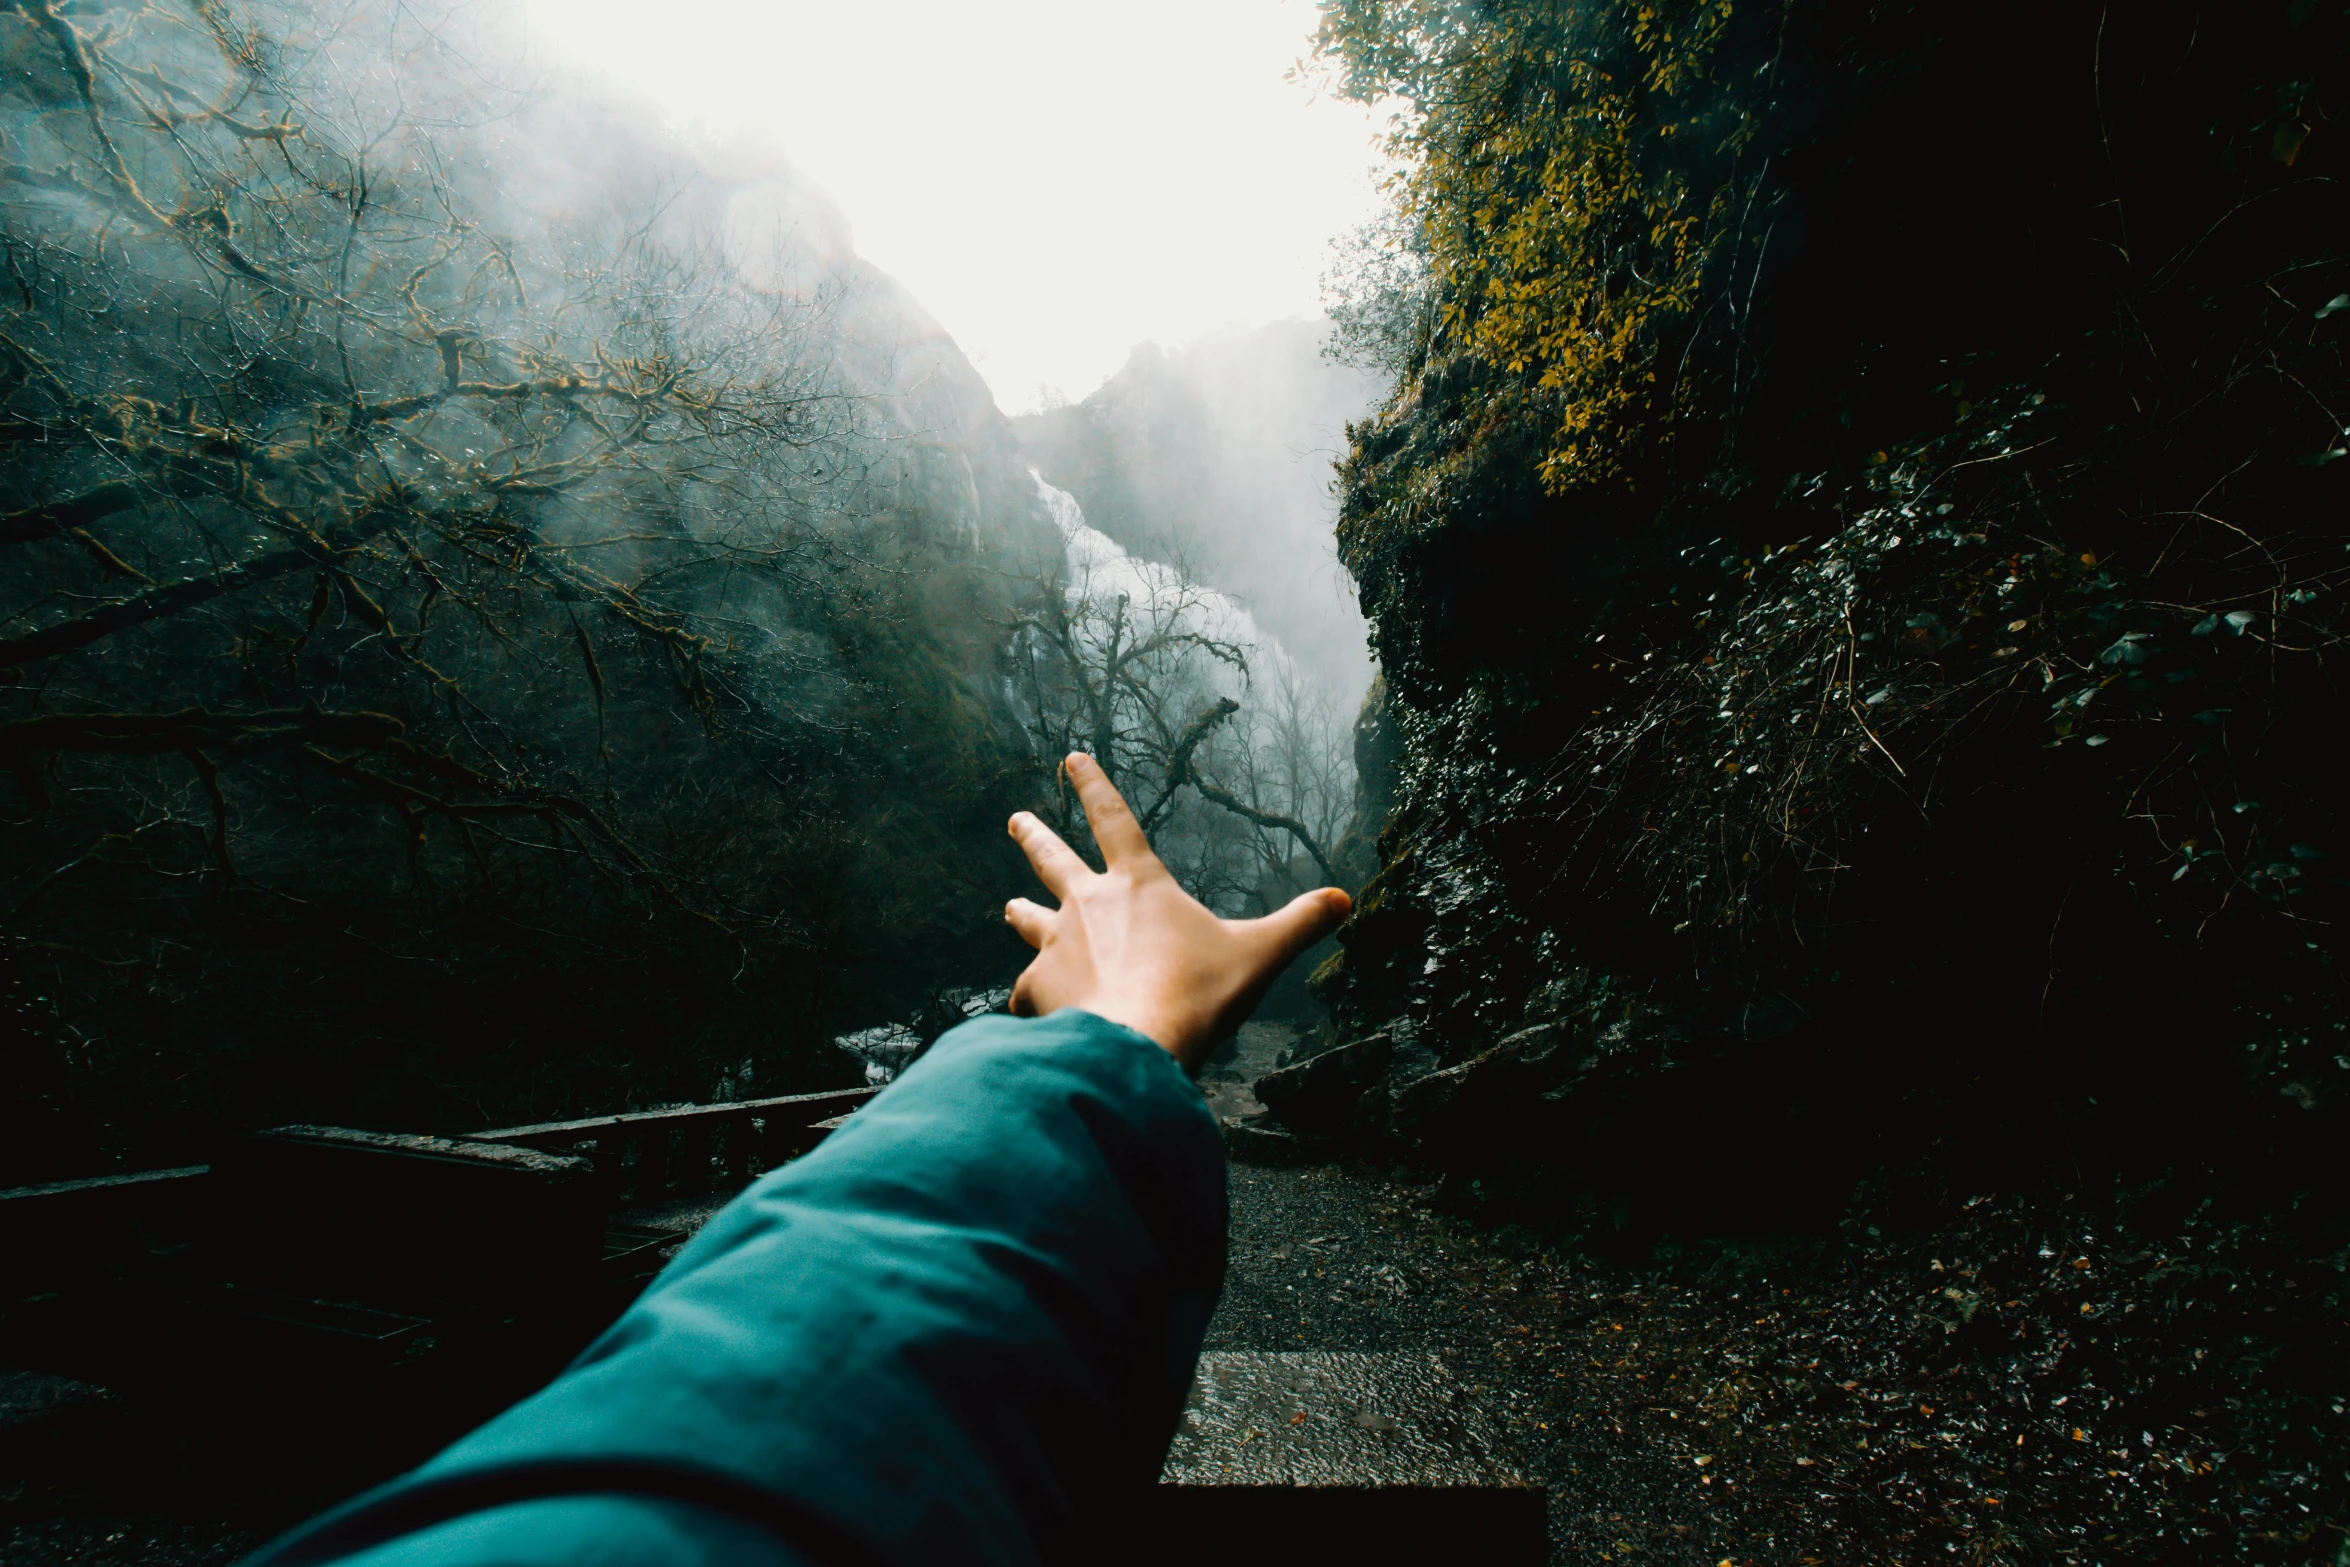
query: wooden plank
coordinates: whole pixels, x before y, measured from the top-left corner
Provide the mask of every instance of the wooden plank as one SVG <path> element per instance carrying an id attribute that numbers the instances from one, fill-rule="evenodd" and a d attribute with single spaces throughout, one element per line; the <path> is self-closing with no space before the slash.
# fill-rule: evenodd
<path id="1" fill-rule="evenodd" d="M 118 1191 L 170 1182 L 192 1180 L 209 1174 L 212 1166 L 205 1164 L 135 1172 L 0 1190 L 0 1203 L 19 1201 L 29 1202 L 44 1198 L 69 1198 L 80 1195 Z"/>
<path id="2" fill-rule="evenodd" d="M 271 1129 L 223 1147 L 213 1179 L 222 1183 L 203 1244 L 208 1268 L 239 1285 L 280 1295 L 345 1302 L 412 1316 L 509 1315 L 588 1280 L 601 1253 L 606 1197 L 592 1161 L 516 1146 L 332 1127 L 292 1126 Z"/>
<path id="3" fill-rule="evenodd" d="M 535 1144 L 584 1140 L 603 1134 L 647 1130 L 657 1126 L 682 1127 L 700 1120 L 718 1121 L 737 1116 L 773 1118 L 779 1114 L 795 1118 L 805 1114 L 810 1121 L 851 1110 L 872 1098 L 880 1089 L 867 1087 L 700 1105 L 495 1129 L 462 1135 L 462 1141 Z"/>
<path id="4" fill-rule="evenodd" d="M 0 1301 L 65 1286 L 88 1271 L 148 1258 L 156 1248 L 191 1240 L 200 1228 L 217 1180 L 210 1165 L 193 1165 L 50 1183 L 0 1190 Z"/>
<path id="5" fill-rule="evenodd" d="M 544 1175 L 586 1171 L 590 1166 L 585 1160 L 538 1150 L 476 1139 L 448 1139 L 420 1134 L 383 1133 L 356 1129 L 308 1125 L 293 1125 L 269 1129 L 255 1135 L 262 1140 L 431 1160 L 453 1160 L 469 1166 L 489 1166 Z"/>

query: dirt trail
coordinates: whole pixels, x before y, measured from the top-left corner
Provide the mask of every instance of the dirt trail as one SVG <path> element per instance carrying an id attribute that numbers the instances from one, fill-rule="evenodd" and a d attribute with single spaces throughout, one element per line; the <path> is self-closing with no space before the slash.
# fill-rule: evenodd
<path id="1" fill-rule="evenodd" d="M 1702 1469 L 1608 1431 L 1599 1451 L 1578 1433 L 1585 1419 L 1563 1341 L 1532 1326 L 1564 1320 L 1570 1292 L 1602 1290 L 1593 1277 L 1495 1243 L 1430 1211 L 1430 1189 L 1368 1169 L 1334 1166 L 1272 1167 L 1235 1163 L 1230 1170 L 1230 1258 L 1224 1295 L 1208 1332 L 1207 1349 L 1412 1351 L 1442 1355 L 1461 1379 L 1484 1392 L 1525 1469 L 1549 1486 L 1554 1561 L 1625 1559 L 1710 1566 L 1723 1560 L 1727 1534 L 1713 1517 Z M 1237 1059 L 1215 1064 L 1204 1082 L 1213 1105 L 1226 1115 L 1256 1108 L 1242 1084 L 1269 1068 L 1288 1031 L 1252 1024 L 1243 1032 Z"/>
<path id="2" fill-rule="evenodd" d="M 1483 1229 L 1438 1212 L 1436 1188 L 1367 1166 L 1234 1166 L 1229 1277 L 1208 1348 L 1414 1350 L 1442 1355 L 1498 1412 L 1523 1468 L 1549 1486 L 1554 1560 L 1692 1567 L 1843 1563 L 2350 1563 L 2350 1341 L 2343 1276 L 2350 1256 L 2302 1260 L 2237 1226 L 2185 1222 L 2158 1247 L 2069 1200 L 1981 1197 L 1935 1235 L 1662 1250 L 1633 1263 L 1543 1246 L 1517 1228 Z M 1245 1096 L 1233 1080 L 1269 1067 L 1277 1036 L 1252 1028 L 1238 1059 L 1212 1068 L 1211 1097 L 1229 1106 Z"/>
<path id="3" fill-rule="evenodd" d="M 1740 1484 L 1696 1464 L 1707 1428 L 1701 1417 L 1654 1432 L 1643 1419 L 1628 1427 L 1620 1388 L 1591 1383 L 1585 1351 L 1592 1314 L 1635 1304 L 1616 1280 L 1503 1246 L 1429 1212 L 1429 1190 L 1367 1171 L 1331 1167 L 1265 1168 L 1235 1164 L 1231 1177 L 1231 1256 L 1225 1292 L 1206 1341 L 1209 1349 L 1410 1351 L 1443 1355 L 1459 1378 L 1484 1394 L 1515 1446 L 1518 1464 L 1549 1486 L 1554 1561 L 1629 1560 L 1711 1567 L 1732 1555 L 1741 1532 L 1721 1504 Z M 1673 1395 L 1660 1387 L 1643 1415 Z"/>

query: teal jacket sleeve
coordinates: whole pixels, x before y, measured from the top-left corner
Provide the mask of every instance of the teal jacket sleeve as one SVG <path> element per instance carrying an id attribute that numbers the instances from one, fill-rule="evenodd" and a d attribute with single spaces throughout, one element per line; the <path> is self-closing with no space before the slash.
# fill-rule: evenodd
<path id="1" fill-rule="evenodd" d="M 407 1476 L 279 1541 L 253 1567 L 336 1561 L 383 1567 L 462 1564 L 1031 1563 L 1061 1557 L 1087 1504 L 1152 1482 L 1169 1443 L 1224 1269 L 1226 1198 L 1220 1136 L 1199 1091 L 1152 1041 L 1085 1013 L 1061 1012 L 1043 1020 L 982 1019 L 958 1027 L 811 1154 L 762 1178 L 712 1220 L 613 1327 L 554 1382 Z"/>

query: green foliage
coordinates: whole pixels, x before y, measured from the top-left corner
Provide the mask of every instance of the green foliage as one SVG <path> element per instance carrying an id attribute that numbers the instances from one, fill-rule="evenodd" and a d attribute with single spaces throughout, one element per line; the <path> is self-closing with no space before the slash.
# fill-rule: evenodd
<path id="1" fill-rule="evenodd" d="M 1675 362 L 1708 295 L 1751 249 L 1743 224 L 1761 187 L 1753 151 L 1758 108 L 1725 90 L 1721 75 L 1740 38 L 1727 0 L 1660 6 L 1510 4 L 1470 8 L 1440 0 L 1403 5 L 1350 0 L 1326 7 L 1318 47 L 1339 65 L 1341 91 L 1366 103 L 1398 98 L 1406 109 L 1388 147 L 1404 164 L 1396 186 L 1398 220 L 1425 267 L 1433 317 L 1422 352 L 1429 357 L 1470 357 L 1530 395 L 1544 448 L 1537 472 L 1552 494 L 1653 474 L 1700 391 Z"/>

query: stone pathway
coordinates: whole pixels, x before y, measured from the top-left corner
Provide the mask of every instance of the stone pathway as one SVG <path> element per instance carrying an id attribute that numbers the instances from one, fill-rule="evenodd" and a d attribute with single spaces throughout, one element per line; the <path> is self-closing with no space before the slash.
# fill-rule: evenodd
<path id="1" fill-rule="evenodd" d="M 1984 1196 L 1936 1233 L 1659 1247 L 1625 1261 L 1542 1244 L 1516 1227 L 1482 1228 L 1443 1211 L 1437 1188 L 1370 1165 L 1234 1165 L 1228 1282 L 1206 1339 L 1209 1351 L 1404 1351 L 1436 1355 L 1492 1410 L 1516 1468 L 1548 1486 L 1552 1560 L 1713 1567 L 1950 1563 L 2350 1563 L 2350 1426 L 2342 1259 L 2297 1257 L 2243 1227 L 2197 1220 L 2157 1248 L 2066 1201 Z M 1270 1060 L 1276 1042 L 1258 1033 L 1231 1069 Z M 1241 1092 L 1223 1083 L 1210 1096 L 1237 1105 Z"/>

